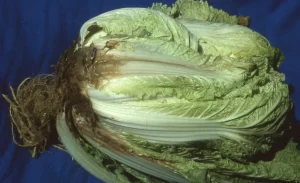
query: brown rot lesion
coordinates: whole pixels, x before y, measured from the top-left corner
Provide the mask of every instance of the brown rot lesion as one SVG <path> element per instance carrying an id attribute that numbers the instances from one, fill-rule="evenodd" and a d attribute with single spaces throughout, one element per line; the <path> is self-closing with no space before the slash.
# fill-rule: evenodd
<path id="1" fill-rule="evenodd" d="M 85 70 L 85 73 L 88 73 L 93 65 L 97 62 L 96 61 L 97 48 L 95 48 L 92 44 L 91 46 L 86 48 L 81 48 L 84 50 L 79 50 L 84 52 L 87 51 L 85 58 L 82 58 L 81 60 Z"/>
<path id="2" fill-rule="evenodd" d="M 66 112 L 67 112 L 73 108 L 76 108 L 76 111 L 79 111 L 83 117 L 93 125 L 97 119 L 92 107 L 90 101 L 84 92 L 85 90 L 86 84 L 90 82 L 90 80 L 92 73 L 91 69 L 92 69 L 95 62 L 96 55 L 98 50 L 93 46 L 82 48 L 76 50 L 75 46 L 71 47 L 71 51 L 67 51 L 63 58 L 59 61 L 56 72 L 58 88 L 59 88 L 64 99 L 65 108 Z M 76 42 L 73 43 L 76 44 Z"/>
<path id="3" fill-rule="evenodd" d="M 115 47 L 119 45 L 119 41 L 115 40 L 109 40 L 108 42 L 107 40 L 105 47 L 109 49 L 112 49 L 117 48 Z"/>

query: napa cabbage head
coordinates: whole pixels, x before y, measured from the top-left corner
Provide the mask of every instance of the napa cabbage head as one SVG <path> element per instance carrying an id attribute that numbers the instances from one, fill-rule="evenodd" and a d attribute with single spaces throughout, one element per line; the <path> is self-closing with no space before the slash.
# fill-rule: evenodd
<path id="1" fill-rule="evenodd" d="M 91 74 L 92 79 L 83 89 L 84 93 L 90 98 L 94 110 L 98 115 L 102 122 L 106 124 L 108 130 L 119 131 L 125 139 L 133 141 L 139 140 L 158 144 L 184 144 L 188 143 L 214 141 L 221 152 L 236 157 L 248 157 L 260 152 L 266 152 L 270 150 L 275 139 L 284 129 L 284 123 L 289 104 L 288 88 L 284 81 L 284 75 L 274 70 L 271 60 L 273 49 L 263 36 L 247 28 L 236 25 L 218 24 L 200 21 L 177 20 L 159 11 L 141 8 L 126 8 L 112 11 L 102 14 L 86 22 L 81 28 L 79 42 L 76 48 L 97 47 L 96 63 Z"/>

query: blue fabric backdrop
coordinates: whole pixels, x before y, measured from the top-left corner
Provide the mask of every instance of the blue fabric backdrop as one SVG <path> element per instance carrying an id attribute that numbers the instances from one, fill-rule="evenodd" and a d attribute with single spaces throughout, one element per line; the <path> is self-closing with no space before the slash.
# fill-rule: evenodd
<path id="1" fill-rule="evenodd" d="M 8 85 L 10 84 L 15 87 L 26 77 L 34 76 L 38 74 L 54 72 L 49 66 L 56 63 L 59 57 L 77 36 L 80 27 L 86 20 L 103 12 L 122 7 L 149 7 L 154 0 L 117 0 L 113 1 L 109 0 L 0 0 L 0 93 L 9 93 Z M 285 53 L 285 60 L 279 69 L 286 74 L 286 82 L 293 85 L 294 91 L 292 95 L 292 99 L 296 107 L 296 119 L 300 121 L 300 63 L 299 59 L 300 49 L 299 45 L 300 41 L 300 0 L 210 0 L 210 3 L 216 7 L 223 9 L 231 14 L 243 15 L 247 15 L 251 17 L 251 28 L 257 31 L 269 39 L 272 45 L 280 48 Z M 29 182 L 31 183 L 40 182 L 50 183 L 55 182 L 84 182 L 95 183 L 99 181 L 87 173 L 71 159 L 69 155 L 54 148 L 51 148 L 37 159 L 32 159 L 28 151 L 15 146 L 12 142 L 11 131 L 11 127 L 8 115 L 8 105 L 1 97 L 0 105 L 0 182 L 10 183 Z M 174 0 L 162 0 L 163 3 L 171 4 Z"/>

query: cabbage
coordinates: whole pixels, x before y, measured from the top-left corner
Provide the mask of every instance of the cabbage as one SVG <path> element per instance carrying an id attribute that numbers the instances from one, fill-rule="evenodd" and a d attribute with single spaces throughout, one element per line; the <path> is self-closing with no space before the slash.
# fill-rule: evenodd
<path id="1" fill-rule="evenodd" d="M 290 125 L 286 120 L 290 105 L 289 91 L 283 74 L 276 70 L 283 57 L 280 50 L 272 47 L 266 38 L 249 28 L 238 25 L 238 18 L 221 11 L 217 11 L 202 1 L 198 2 L 181 0 L 175 3 L 172 8 L 159 4 L 154 4 L 151 9 L 141 8 L 124 8 L 107 12 L 93 18 L 84 23 L 80 30 L 79 39 L 63 55 L 56 67 L 55 79 L 45 88 L 51 88 L 57 92 L 48 93 L 42 88 L 29 96 L 40 95 L 42 89 L 54 101 L 53 106 L 42 108 L 38 112 L 33 111 L 28 118 L 22 117 L 29 112 L 20 110 L 20 101 L 11 106 L 12 116 L 20 114 L 22 120 L 31 119 L 30 123 L 39 124 L 49 115 L 56 118 L 56 128 L 61 141 L 68 152 L 78 163 L 94 176 L 107 182 L 176 182 L 180 183 L 197 182 L 254 182 L 260 180 L 275 180 L 300 182 L 300 168 L 289 159 L 283 159 L 288 154 L 297 160 L 292 142 L 285 149 L 277 154 L 271 162 L 263 162 L 259 155 L 272 153 L 278 141 L 283 139 Z M 39 101 L 30 100 L 28 109 L 34 108 Z M 23 87 L 18 87 L 17 96 L 13 95 L 16 102 Z M 292 171 L 282 174 L 281 166 Z M 196 7 L 190 11 L 185 11 L 187 7 Z M 206 13 L 197 14 L 197 8 Z M 45 127 L 50 128 L 52 124 L 46 123 Z"/>
<path id="2" fill-rule="evenodd" d="M 88 79 L 80 84 L 82 93 L 91 103 L 92 109 L 98 117 L 97 126 L 104 130 L 135 153 L 128 155 L 117 152 L 107 145 L 95 142 L 81 124 L 85 117 L 74 117 L 80 120 L 77 127 L 83 138 L 98 151 L 128 167 L 168 182 L 195 182 L 202 177 L 207 169 L 217 169 L 225 165 L 221 163 L 224 159 L 245 162 L 260 153 L 266 153 L 270 151 L 276 141 L 286 129 L 285 121 L 287 112 L 290 106 L 288 88 L 284 81 L 284 75 L 276 71 L 271 60 L 274 55 L 274 50 L 264 37 L 246 27 L 221 23 L 210 23 L 197 20 L 176 19 L 156 10 L 140 8 L 124 8 L 102 14 L 86 22 L 81 28 L 79 40 L 75 50 L 74 55 L 86 54 L 83 58 L 93 55 L 92 70 L 87 70 L 85 74 Z M 219 161 L 219 166 L 209 161 Z"/>
<path id="3" fill-rule="evenodd" d="M 149 128 L 152 124 L 156 126 L 182 125 L 194 127 L 196 131 L 206 128 L 201 125 L 215 125 L 221 129 L 226 128 L 243 133 L 256 133 L 266 131 L 270 132 L 270 124 L 274 124 L 272 128 L 277 129 L 282 124 L 277 120 L 282 118 L 289 107 L 288 87 L 284 82 L 284 75 L 277 72 L 268 64 L 267 49 L 259 48 L 257 53 L 249 52 L 247 57 L 237 58 L 224 54 L 212 55 L 209 51 L 199 52 L 202 45 L 191 31 L 169 17 L 153 10 L 135 8 L 137 9 L 120 9 L 103 14 L 86 22 L 81 29 L 78 49 L 91 46 L 97 48 L 95 70 L 92 76 L 98 79 L 91 79 L 96 82 L 90 83 L 85 87 L 86 95 L 91 99 L 95 111 L 101 116 L 112 118 L 123 125 L 127 123 L 139 125 Z M 98 26 L 99 31 L 92 34 L 89 30 L 91 26 Z M 253 47 L 248 40 L 246 48 L 257 47 L 258 43 L 253 40 Z M 144 32 L 152 32 L 143 36 L 136 34 L 137 30 Z M 235 47 L 236 52 L 241 52 L 244 47 Z M 129 116 L 131 110 L 141 115 Z M 107 44 L 113 44 L 113 48 L 107 48 Z M 131 24 L 121 25 L 127 22 L 137 22 Z M 210 27 L 205 22 L 202 27 Z M 199 26 L 198 22 L 194 22 L 194 26 Z M 209 40 L 207 35 L 199 33 Z M 227 131 L 225 137 L 231 137 Z M 258 33 L 253 33 L 264 40 Z M 145 116 L 150 117 L 145 122 Z M 262 130 L 262 125 L 267 128 Z M 239 39 L 229 38 L 235 41 Z M 178 142 L 174 138 L 174 143 Z M 257 124 L 260 128 L 256 129 Z"/>

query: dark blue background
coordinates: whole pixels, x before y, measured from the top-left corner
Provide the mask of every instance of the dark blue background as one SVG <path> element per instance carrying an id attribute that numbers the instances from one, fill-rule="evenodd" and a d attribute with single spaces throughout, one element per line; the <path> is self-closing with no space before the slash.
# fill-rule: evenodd
<path id="1" fill-rule="evenodd" d="M 81 25 L 90 18 L 106 11 L 123 7 L 149 7 L 154 0 L 121 0 L 117 1 L 107 0 L 0 0 L 0 93 L 9 93 L 8 86 L 10 84 L 15 87 L 26 77 L 30 77 L 43 73 L 50 73 L 54 71 L 49 66 L 56 63 L 59 57 L 63 52 L 72 42 L 76 38 Z M 286 74 L 286 82 L 293 85 L 294 89 L 292 96 L 293 101 L 296 107 L 296 119 L 300 120 L 300 86 L 299 77 L 300 63 L 299 59 L 300 51 L 300 0 L 210 0 L 210 3 L 216 7 L 223 9 L 231 14 L 243 15 L 247 15 L 251 17 L 251 28 L 257 31 L 269 39 L 272 45 L 278 47 L 284 52 L 285 60 L 279 69 Z M 8 115 L 8 105 L 1 97 L 0 103 L 0 182 L 8 183 L 15 182 L 43 182 L 47 183 L 58 182 L 88 182 L 92 183 L 100 182 L 84 171 L 80 166 L 76 165 L 69 155 L 54 148 L 51 148 L 38 159 L 32 159 L 28 151 L 15 146 L 12 142 L 11 131 L 11 127 Z M 161 2 L 171 4 L 174 0 L 164 0 Z"/>

